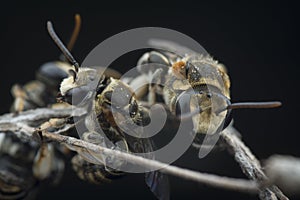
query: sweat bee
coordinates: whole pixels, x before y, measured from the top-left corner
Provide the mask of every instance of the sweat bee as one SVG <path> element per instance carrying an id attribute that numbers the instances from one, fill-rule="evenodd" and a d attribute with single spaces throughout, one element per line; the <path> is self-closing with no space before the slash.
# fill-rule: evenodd
<path id="1" fill-rule="evenodd" d="M 191 119 L 193 123 L 193 132 L 195 132 L 194 146 L 199 147 L 205 136 L 214 136 L 219 133 L 229 125 L 232 120 L 231 110 L 243 108 L 271 108 L 280 106 L 281 102 L 253 102 L 231 103 L 230 98 L 230 80 L 225 66 L 214 59 L 209 55 L 201 54 L 172 42 L 153 39 L 151 42 L 154 50 L 144 53 L 137 62 L 137 67 L 141 75 L 127 82 L 132 88 L 136 88 L 143 82 L 144 85 L 148 80 L 148 86 L 138 90 L 138 100 L 142 101 L 146 101 L 145 104 L 150 106 L 159 101 L 159 97 L 173 115 L 182 119 Z M 180 111 L 182 106 L 187 107 L 185 114 Z M 183 98 L 183 105 L 178 104 L 180 98 Z M 167 70 L 161 66 L 167 66 Z"/>
<path id="2" fill-rule="evenodd" d="M 49 34 L 68 60 L 73 64 L 73 70 L 70 76 L 62 81 L 60 88 L 61 100 L 73 105 L 86 107 L 89 111 L 87 115 L 84 119 L 79 119 L 78 124 L 82 121 L 86 131 L 81 135 L 81 139 L 96 144 L 130 153 L 145 153 L 153 151 L 153 145 L 151 139 L 138 137 L 144 134 L 138 131 L 141 129 L 133 130 L 126 130 L 122 129 L 118 126 L 117 122 L 125 123 L 125 127 L 130 127 L 130 124 L 144 125 L 149 122 L 149 111 L 138 103 L 133 92 L 129 86 L 123 82 L 115 78 L 105 75 L 99 77 L 96 70 L 92 68 L 79 67 L 78 63 L 73 57 L 56 34 L 50 21 L 47 25 Z M 83 149 L 78 149 L 69 147 L 79 153 L 72 160 L 73 168 L 81 179 L 97 184 L 99 183 L 108 182 L 112 179 L 117 178 L 124 174 L 119 168 L 127 164 L 126 161 L 103 155 L 93 154 Z M 169 199 L 169 189 L 167 177 L 162 174 L 158 171 L 146 172 L 146 183 L 158 199 Z M 127 134 L 127 131 L 134 132 L 136 137 Z M 113 93 L 118 95 L 114 98 L 117 101 L 112 101 Z M 125 115 L 129 112 L 129 116 Z"/>

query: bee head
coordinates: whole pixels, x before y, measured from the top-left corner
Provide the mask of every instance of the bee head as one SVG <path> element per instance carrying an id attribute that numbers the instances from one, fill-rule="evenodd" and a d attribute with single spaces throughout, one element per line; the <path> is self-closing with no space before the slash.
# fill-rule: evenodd
<path id="1" fill-rule="evenodd" d="M 42 82 L 48 86 L 53 87 L 54 87 L 56 91 L 60 84 L 63 79 L 68 77 L 68 70 L 73 69 L 73 67 L 67 62 L 66 58 L 63 54 L 61 55 L 60 56 L 60 61 L 56 61 L 48 62 L 40 66 L 39 70 L 37 72 L 36 76 L 37 80 L 41 81 Z M 72 33 L 66 49 L 70 51 L 71 51 L 77 39 L 80 30 L 81 24 L 81 18 L 79 14 L 76 14 L 74 18 L 75 18 L 75 22 L 74 29 Z"/>
<path id="2" fill-rule="evenodd" d="M 96 70 L 91 68 L 79 68 L 78 72 L 73 71 L 75 70 L 70 70 L 69 73 L 70 75 L 61 82 L 60 89 L 60 99 L 70 104 L 74 105 L 78 105 L 79 103 L 83 103 L 88 100 L 89 100 L 99 81 L 96 76 Z"/>
<path id="3" fill-rule="evenodd" d="M 281 103 L 276 101 L 274 102 L 247 102 L 231 103 L 230 99 L 223 95 L 221 91 L 217 88 L 213 86 L 209 85 L 201 85 L 191 88 L 181 93 L 178 97 L 176 103 L 176 115 L 182 119 L 187 119 L 191 118 L 193 122 L 194 126 L 194 132 L 202 134 L 213 134 L 218 133 L 227 127 L 230 123 L 232 119 L 231 112 L 233 109 L 250 108 L 274 108 L 282 105 Z"/>
<path id="4" fill-rule="evenodd" d="M 200 85 L 189 89 L 183 92 L 178 96 L 176 104 L 176 115 L 182 119 L 191 118 L 193 122 L 194 126 L 194 131 L 198 133 L 205 134 L 213 134 L 227 127 L 231 120 L 230 109 L 223 112 L 218 111 L 226 108 L 231 104 L 229 99 L 221 93 L 219 89 L 212 86 L 204 85 Z"/>
<path id="5" fill-rule="evenodd" d="M 98 82 L 96 75 L 96 70 L 89 68 L 79 68 L 79 65 L 67 48 L 62 42 L 59 38 L 55 32 L 51 22 L 48 20 L 47 25 L 48 33 L 53 40 L 57 46 L 62 52 L 65 57 L 72 65 L 72 69 L 68 71 L 69 76 L 63 80 L 60 86 L 60 94 L 59 99 L 73 105 L 77 105 L 82 102 L 91 98 L 93 93 L 93 88 L 97 86 Z"/>

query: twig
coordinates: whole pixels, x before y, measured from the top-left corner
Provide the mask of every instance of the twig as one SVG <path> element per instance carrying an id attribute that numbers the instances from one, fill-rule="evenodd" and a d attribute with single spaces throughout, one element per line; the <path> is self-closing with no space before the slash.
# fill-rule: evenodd
<path id="1" fill-rule="evenodd" d="M 227 127 L 221 134 L 221 136 L 224 140 L 228 146 L 232 153 L 234 151 L 234 157 L 240 166 L 244 174 L 250 179 L 256 181 L 259 185 L 263 186 L 267 182 L 268 178 L 262 170 L 260 163 L 252 153 L 249 148 L 245 145 L 237 135 L 241 134 L 232 126 Z M 273 200 L 278 198 L 282 200 L 286 200 L 288 199 L 280 190 L 277 186 L 273 185 L 266 188 L 261 189 L 259 193 L 259 197 L 263 200 L 268 199 Z"/>
<path id="2" fill-rule="evenodd" d="M 150 169 L 155 168 L 161 168 L 160 170 L 165 173 L 215 187 L 216 187 L 250 193 L 258 193 L 258 186 L 256 182 L 242 179 L 231 178 L 210 174 L 197 172 L 190 170 L 168 165 L 154 160 L 147 159 L 120 151 L 114 150 L 90 143 L 84 141 L 73 137 L 65 136 L 58 134 L 63 130 L 58 130 L 57 132 L 51 132 L 43 131 L 43 137 L 47 138 L 47 139 L 72 146 L 72 147 L 83 148 L 96 153 L 111 155 L 122 159 L 126 159 L 127 161 Z M 80 110 L 71 111 L 69 108 L 65 109 L 61 109 L 57 110 L 49 109 L 36 109 L 21 113 L 19 115 L 7 114 L 0 116 L 0 131 L 5 132 L 9 131 L 12 132 L 26 135 L 27 139 L 34 139 L 34 134 L 37 129 L 26 124 L 36 120 L 45 120 L 54 117 L 68 117 L 74 115 L 86 114 Z M 73 126 L 64 126 L 63 131 L 66 131 Z"/>
<path id="3" fill-rule="evenodd" d="M 52 118 L 61 118 L 68 117 L 72 116 L 72 117 L 76 116 L 80 116 L 84 115 L 87 111 L 83 108 L 81 108 L 70 106 L 66 107 L 68 108 L 61 108 L 57 109 L 51 108 L 39 108 L 22 112 L 18 114 L 14 113 L 10 113 L 0 116 L 0 124 L 7 123 L 16 123 L 20 122 L 23 123 L 27 123 L 29 124 L 33 122 L 47 121 Z"/>
<path id="4" fill-rule="evenodd" d="M 264 170 L 268 176 L 269 178 L 269 182 L 265 185 L 275 184 L 279 186 L 286 192 L 287 192 L 294 195 L 300 194 L 299 186 L 300 184 L 300 158 L 288 155 L 273 155 L 267 159 L 264 163 Z"/>
<path id="5" fill-rule="evenodd" d="M 131 163 L 148 168 L 148 169 L 157 168 L 162 168 L 159 170 L 165 173 L 201 183 L 209 185 L 215 187 L 225 188 L 225 189 L 241 191 L 251 193 L 258 193 L 258 188 L 256 182 L 241 179 L 231 178 L 219 176 L 211 174 L 196 172 L 191 170 L 169 165 L 158 161 L 146 159 L 142 157 L 137 156 L 127 153 L 103 147 L 90 143 L 71 137 L 55 134 L 47 132 L 43 132 L 43 136 L 48 139 L 62 143 L 70 145 L 74 147 L 78 147 L 86 149 L 95 153 L 115 156 L 115 157 L 123 159 Z"/>
<path id="6" fill-rule="evenodd" d="M 276 186 L 272 186 L 262 189 L 263 183 L 268 179 L 262 170 L 259 162 L 241 140 L 234 133 L 238 132 L 233 127 L 229 127 L 222 132 L 221 136 L 234 153 L 235 159 L 239 164 L 244 172 L 251 180 L 247 180 L 234 178 L 224 177 L 212 174 L 203 173 L 168 165 L 154 160 L 147 159 L 123 152 L 103 147 L 72 137 L 60 135 L 61 131 L 66 131 L 73 126 L 66 126 L 59 130 L 55 133 L 51 132 L 43 131 L 43 136 L 48 139 L 57 142 L 70 145 L 78 149 L 83 148 L 96 153 L 110 155 L 123 159 L 125 159 L 129 162 L 151 169 L 156 168 L 161 168 L 160 171 L 169 174 L 211 186 L 216 187 L 250 193 L 259 193 L 260 199 L 277 199 L 276 196 L 281 199 L 288 199 Z M 76 108 L 54 109 L 42 108 L 44 109 L 37 109 L 24 112 L 17 115 L 15 114 L 7 114 L 0 116 L 0 132 L 13 132 L 20 135 L 25 135 L 27 139 L 34 139 L 34 135 L 37 126 L 32 126 L 32 123 L 37 122 L 41 123 L 53 118 L 62 118 L 76 116 L 83 116 L 86 112 L 82 109 Z"/>
<path id="7" fill-rule="evenodd" d="M 55 109 L 51 108 L 38 108 L 33 110 L 29 110 L 18 114 L 14 113 L 10 113 L 0 116 L 0 132 L 10 131 L 23 140 L 28 141 L 32 139 L 32 134 L 36 131 L 35 127 L 37 127 L 44 122 L 52 118 L 62 118 L 69 117 L 82 116 L 86 113 L 86 109 L 80 108 L 70 106 L 66 108 Z"/>

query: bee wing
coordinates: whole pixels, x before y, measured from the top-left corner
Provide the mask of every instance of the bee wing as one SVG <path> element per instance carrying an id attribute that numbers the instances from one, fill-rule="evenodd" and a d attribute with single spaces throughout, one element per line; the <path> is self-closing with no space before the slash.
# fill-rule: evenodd
<path id="1" fill-rule="evenodd" d="M 148 41 L 148 44 L 152 47 L 156 49 L 159 49 L 168 52 L 172 52 L 173 54 L 177 54 L 176 57 L 181 56 L 179 57 L 183 57 L 187 54 L 191 55 L 196 54 L 202 53 L 207 54 L 207 53 L 203 47 L 195 46 L 191 47 L 194 49 L 197 49 L 197 51 L 195 51 L 185 46 L 179 44 L 172 41 L 161 39 L 153 38 Z"/>
<path id="2" fill-rule="evenodd" d="M 89 66 L 89 68 L 92 68 L 96 70 L 97 71 L 97 75 L 99 75 L 101 77 L 103 75 L 107 77 L 111 77 L 116 79 L 120 79 L 122 76 L 122 74 L 116 70 L 112 69 L 113 68 L 108 68 L 100 66 Z"/>
<path id="3" fill-rule="evenodd" d="M 169 199 L 170 193 L 168 176 L 165 175 L 158 171 L 152 171 L 145 174 L 145 181 L 147 185 L 154 195 L 160 200 L 165 200 Z M 129 143 L 129 147 L 131 144 L 134 148 L 135 152 L 140 152 L 149 153 L 146 157 L 149 159 L 154 159 L 154 154 L 150 153 L 154 151 L 155 146 L 151 139 L 147 138 L 141 138 L 136 140 Z"/>
<path id="4" fill-rule="evenodd" d="M 151 171 L 153 172 L 146 173 L 145 176 L 145 181 L 148 186 L 154 195 L 160 200 L 166 200 L 170 199 L 170 194 L 169 181 L 167 176 L 158 171 Z"/>
<path id="5" fill-rule="evenodd" d="M 160 200 L 166 200 L 170 199 L 170 190 L 168 176 L 164 174 L 159 171 L 152 171 L 145 174 L 145 181 L 147 185 L 154 195 Z M 145 139 L 148 140 L 144 142 L 144 148 L 145 152 L 152 152 L 155 147 L 155 146 L 152 140 L 150 139 Z M 151 159 L 154 159 L 154 155 L 152 154 L 151 153 L 152 157 Z"/>

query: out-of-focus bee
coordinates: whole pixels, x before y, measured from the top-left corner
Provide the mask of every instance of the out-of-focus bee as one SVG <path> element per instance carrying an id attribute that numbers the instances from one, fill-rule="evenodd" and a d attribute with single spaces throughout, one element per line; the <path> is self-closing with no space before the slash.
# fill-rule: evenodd
<path id="1" fill-rule="evenodd" d="M 128 85 L 117 79 L 106 76 L 99 77 L 95 69 L 89 68 L 80 68 L 77 62 L 60 40 L 54 31 L 51 22 L 48 22 L 47 27 L 50 35 L 57 45 L 68 59 L 74 65 L 74 70 L 71 76 L 63 80 L 60 87 L 61 99 L 71 104 L 79 106 L 85 106 L 92 111 L 85 119 L 84 124 L 88 131 L 83 133 L 81 138 L 86 141 L 103 146 L 116 149 L 122 151 L 136 153 L 144 153 L 151 152 L 153 147 L 152 142 L 148 139 L 137 137 L 143 133 L 134 130 L 127 130 L 135 133 L 136 137 L 126 134 L 126 130 L 120 128 L 116 122 L 128 123 L 126 127 L 133 123 L 141 126 L 149 121 L 148 111 L 139 105 L 136 100 L 134 94 Z M 95 183 L 99 183 L 108 182 L 112 179 L 123 175 L 123 172 L 116 169 L 125 164 L 125 161 L 111 157 L 107 157 L 104 155 L 93 154 L 85 150 L 75 150 L 79 153 L 72 159 L 73 167 L 80 178 Z M 161 199 L 169 199 L 168 181 L 167 177 L 157 171 L 146 173 L 146 182 L 155 196 Z M 112 100 L 113 93 L 117 96 Z M 126 120 L 126 113 L 130 114 Z M 109 167 L 110 166 L 116 166 L 116 168 Z M 111 165 L 108 166 L 108 161 Z"/>
<path id="2" fill-rule="evenodd" d="M 64 168 L 64 162 L 62 158 L 56 154 L 53 145 L 45 144 L 40 148 L 40 145 L 34 141 L 30 141 L 24 142 L 12 133 L 0 133 L 0 199 L 32 199 L 36 197 L 38 186 L 42 183 L 41 181 L 55 184 L 59 181 L 63 174 Z"/>
<path id="3" fill-rule="evenodd" d="M 173 114 L 182 118 L 190 118 L 193 122 L 193 131 L 197 134 L 194 141 L 196 144 L 202 140 L 204 134 L 213 135 L 220 132 L 230 124 L 231 120 L 231 110 L 241 108 L 273 108 L 281 105 L 281 102 L 256 102 L 234 103 L 230 103 L 230 80 L 224 65 L 215 60 L 210 55 L 204 55 L 168 41 L 160 41 L 152 40 L 154 51 L 147 52 L 140 58 L 137 64 L 138 68 L 141 73 L 140 77 L 134 78 L 129 84 L 132 88 L 136 88 L 141 85 L 141 81 L 148 81 L 148 87 L 143 90 L 139 90 L 138 100 L 146 100 L 150 105 L 156 102 L 156 96 L 159 95 L 163 98 L 163 102 Z M 184 106 L 189 108 L 187 113 L 181 113 L 181 106 Z M 179 98 L 184 98 L 182 105 L 179 105 Z M 179 55 L 172 52 L 179 52 L 183 55 Z M 167 70 L 164 70 L 163 66 L 167 66 Z M 165 50 L 154 50 L 159 48 Z"/>
<path id="4" fill-rule="evenodd" d="M 58 183 L 61 178 L 64 171 L 64 162 L 59 152 L 53 144 L 44 142 L 39 143 L 35 141 L 26 141 L 17 137 L 13 134 L 7 133 L 0 133 L 1 141 L 0 147 L 1 161 L 1 167 L 0 171 L 1 175 L 0 180 L 0 199 L 16 199 L 25 198 L 32 199 L 36 192 L 38 187 L 37 186 L 44 182 Z M 15 98 L 10 110 L 17 113 L 34 108 L 47 106 L 56 103 L 56 99 L 60 83 L 64 78 L 68 77 L 68 71 L 73 68 L 61 55 L 61 60 L 43 64 L 36 73 L 36 80 L 31 81 L 22 86 L 17 84 L 12 87 L 12 93 Z M 73 47 L 78 35 L 81 23 L 80 15 L 75 15 L 75 26 L 68 47 L 71 51 Z M 43 129 L 47 123 L 45 123 L 39 128 Z M 51 120 L 53 123 L 55 120 Z"/>

